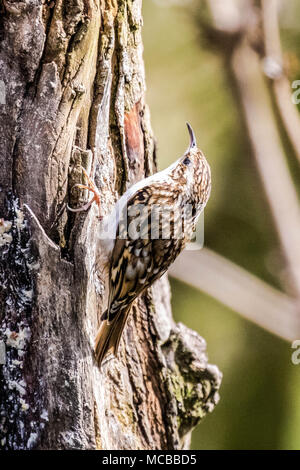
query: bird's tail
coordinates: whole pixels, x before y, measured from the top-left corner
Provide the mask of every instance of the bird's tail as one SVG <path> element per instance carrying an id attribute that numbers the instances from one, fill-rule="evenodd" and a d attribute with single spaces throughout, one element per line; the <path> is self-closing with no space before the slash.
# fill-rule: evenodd
<path id="1" fill-rule="evenodd" d="M 124 329 L 128 315 L 130 310 L 130 306 L 125 310 L 121 310 L 110 323 L 107 319 L 103 320 L 97 334 L 95 341 L 95 354 L 97 362 L 100 368 L 102 362 L 104 358 L 108 353 L 112 353 L 115 357 L 117 354 L 119 345 L 122 333 Z M 106 311 L 102 318 L 107 318 Z"/>

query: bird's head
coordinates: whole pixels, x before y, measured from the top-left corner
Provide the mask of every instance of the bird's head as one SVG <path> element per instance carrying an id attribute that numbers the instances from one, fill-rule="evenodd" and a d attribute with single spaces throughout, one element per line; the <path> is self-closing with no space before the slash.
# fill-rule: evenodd
<path id="1" fill-rule="evenodd" d="M 187 123 L 190 139 L 189 147 L 181 158 L 177 162 L 177 171 L 185 181 L 185 186 L 187 197 L 189 198 L 198 206 L 204 207 L 209 199 L 211 187 L 211 176 L 210 167 L 202 151 L 197 146 L 195 135 L 193 130 L 189 123 Z"/>

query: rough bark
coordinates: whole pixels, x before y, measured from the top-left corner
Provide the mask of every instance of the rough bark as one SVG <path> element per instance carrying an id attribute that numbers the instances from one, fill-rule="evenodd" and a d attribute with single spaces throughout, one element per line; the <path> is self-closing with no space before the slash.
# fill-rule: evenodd
<path id="1" fill-rule="evenodd" d="M 11 1 L 1 0 L 0 5 L 0 80 L 5 86 L 5 105 L 0 101 L 0 209 L 1 288 L 0 339 L 0 379 L 1 447 L 5 449 L 174 449 L 188 447 L 191 430 L 217 402 L 221 375 L 216 366 L 208 365 L 203 338 L 183 325 L 174 323 L 170 308 L 170 292 L 166 277 L 157 282 L 135 305 L 122 339 L 118 358 L 107 361 L 99 371 L 94 361 L 93 342 L 107 299 L 107 262 L 97 236 L 98 214 L 96 206 L 86 213 L 74 214 L 67 211 L 66 204 L 79 205 L 88 195 L 71 190 L 73 184 L 82 180 L 81 165 L 91 171 L 100 190 L 102 215 L 108 212 L 121 193 L 134 182 L 155 170 L 155 146 L 144 96 L 145 85 L 141 36 L 141 0 L 59 0 L 43 3 L 38 0 Z"/>

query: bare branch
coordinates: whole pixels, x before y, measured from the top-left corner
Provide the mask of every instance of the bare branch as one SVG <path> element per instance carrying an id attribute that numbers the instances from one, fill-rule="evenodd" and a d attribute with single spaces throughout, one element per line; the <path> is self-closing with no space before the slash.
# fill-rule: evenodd
<path id="1" fill-rule="evenodd" d="M 278 0 L 262 0 L 263 29 L 264 33 L 265 56 L 265 72 L 268 77 L 272 79 L 272 87 L 278 109 L 284 126 L 295 153 L 300 163 L 300 116 L 296 106 L 292 103 L 291 96 L 291 86 L 289 81 L 284 72 L 283 57 L 281 46 L 279 25 L 278 16 Z"/>
<path id="2" fill-rule="evenodd" d="M 236 50 L 233 56 L 232 67 L 240 93 L 245 119 L 258 169 L 261 177 L 281 244 L 288 264 L 293 283 L 293 288 L 300 299 L 300 253 L 299 249 L 300 231 L 300 211 L 296 192 L 288 170 L 271 103 L 266 84 L 263 77 L 258 56 L 244 41 Z"/>
<path id="3" fill-rule="evenodd" d="M 275 224 L 288 266 L 292 286 L 298 299 L 300 299 L 300 252 L 299 248 L 300 230 L 300 210 L 296 191 L 288 169 L 268 91 L 263 75 L 259 55 L 253 50 L 252 43 L 256 13 L 251 1 L 246 1 L 240 9 L 241 4 L 235 0 L 231 0 L 231 4 L 235 8 L 236 24 L 244 25 L 244 38 L 235 44 L 235 49 L 232 55 L 231 67 L 240 95 L 245 120 L 258 170 L 262 180 Z M 280 41 L 278 27 L 274 26 L 277 20 L 276 16 L 276 1 L 265 1 L 265 33 L 268 40 L 269 53 L 281 55 Z M 208 0 L 208 4 L 212 12 L 213 20 L 218 28 L 225 29 L 228 22 L 224 20 L 224 13 L 218 0 Z M 286 103 L 290 101 L 281 89 L 280 97 Z M 228 33 L 232 32 L 229 27 Z M 248 23 L 245 18 L 249 18 Z"/>
<path id="4" fill-rule="evenodd" d="M 171 276 L 184 282 L 210 295 L 249 320 L 286 340 L 290 341 L 299 337 L 300 325 L 297 306 L 295 300 L 275 289 L 240 267 L 206 248 L 198 251 L 184 251 L 170 269 Z"/>

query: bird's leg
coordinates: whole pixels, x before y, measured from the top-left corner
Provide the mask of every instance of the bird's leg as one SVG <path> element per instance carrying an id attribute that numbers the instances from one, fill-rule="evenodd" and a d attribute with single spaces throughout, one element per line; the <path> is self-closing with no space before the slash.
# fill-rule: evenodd
<path id="1" fill-rule="evenodd" d="M 72 211 L 73 212 L 78 212 L 87 210 L 95 201 L 97 205 L 99 210 L 99 216 L 100 220 L 102 218 L 100 214 L 100 194 L 94 182 L 83 167 L 81 167 L 84 174 L 86 178 L 88 183 L 87 185 L 81 184 L 75 184 L 72 188 L 72 189 L 76 187 L 80 189 L 85 189 L 93 193 L 93 198 L 81 207 L 74 209 L 70 207 L 67 205 L 68 210 Z"/>

